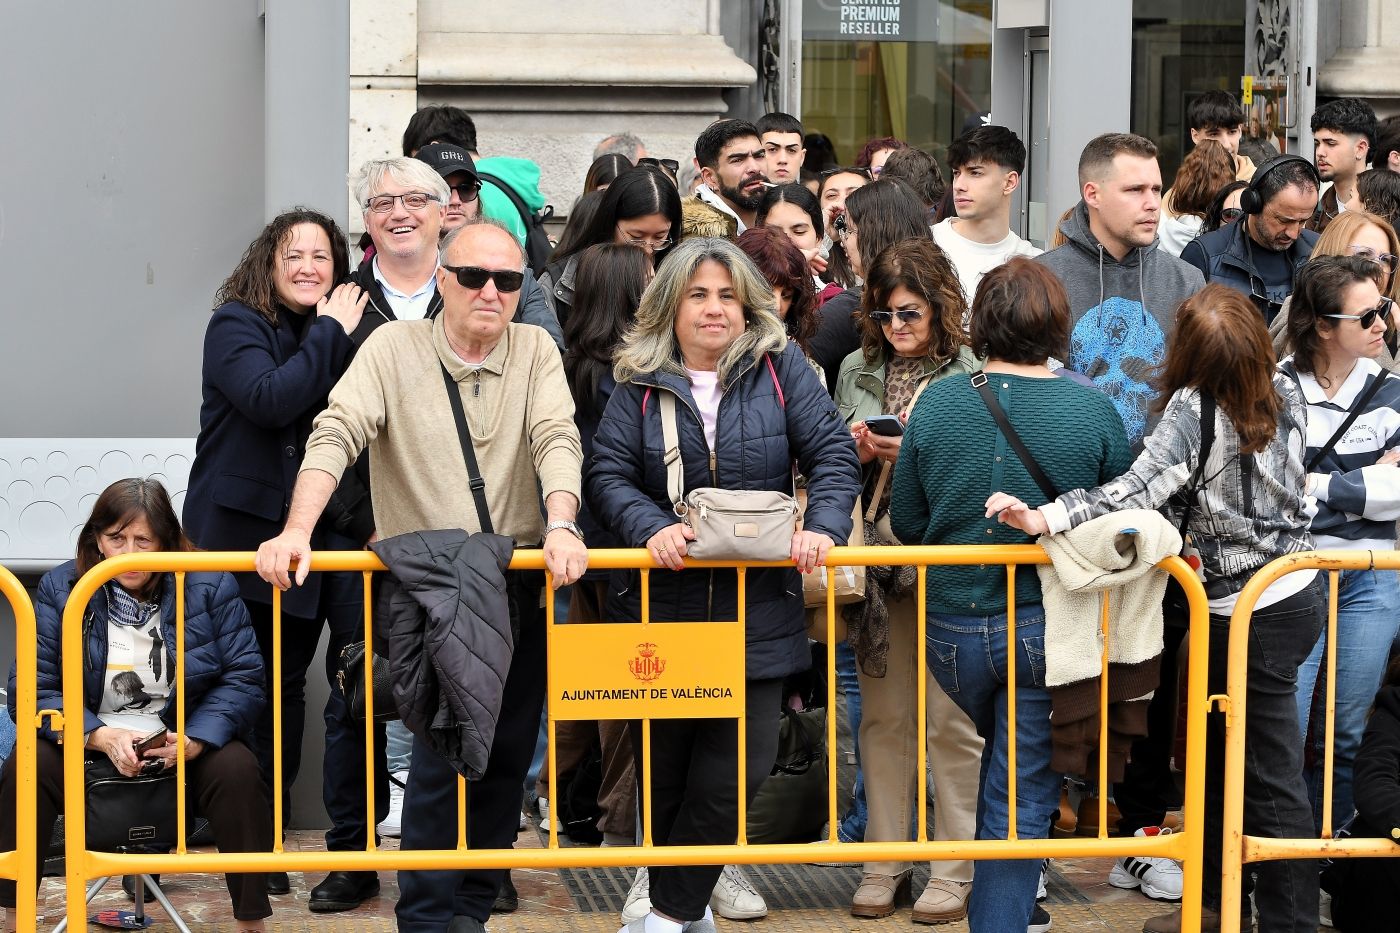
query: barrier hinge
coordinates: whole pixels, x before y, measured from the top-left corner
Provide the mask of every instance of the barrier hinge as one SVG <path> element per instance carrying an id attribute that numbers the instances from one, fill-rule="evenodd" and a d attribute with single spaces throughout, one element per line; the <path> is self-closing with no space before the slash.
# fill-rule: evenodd
<path id="1" fill-rule="evenodd" d="M 1226 729 L 1232 725 L 1232 709 L 1230 697 L 1226 694 L 1209 695 L 1207 700 L 1208 706 L 1207 713 L 1218 708 L 1225 716 Z"/>
<path id="2" fill-rule="evenodd" d="M 47 717 L 49 721 L 49 728 L 56 734 L 61 734 L 64 727 L 64 720 L 62 711 L 54 709 L 45 709 L 37 712 L 35 719 L 35 727 L 39 729 L 44 728 L 44 721 Z"/>

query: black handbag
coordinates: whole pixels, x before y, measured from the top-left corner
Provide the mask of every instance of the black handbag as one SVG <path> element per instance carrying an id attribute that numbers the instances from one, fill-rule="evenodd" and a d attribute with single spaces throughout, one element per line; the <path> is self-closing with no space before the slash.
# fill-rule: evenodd
<path id="1" fill-rule="evenodd" d="M 444 365 L 439 363 L 456 425 L 481 532 L 491 534 L 493 529 L 485 495 L 485 483 L 480 474 L 457 384 Z M 340 653 L 336 679 L 353 717 L 362 721 L 365 707 L 364 640 L 348 644 Z M 388 659 L 383 651 L 376 651 L 373 656 L 372 683 L 376 723 L 394 721 L 401 718 L 392 695 L 392 680 Z"/>
<path id="2" fill-rule="evenodd" d="M 795 711 L 784 705 L 779 725 L 778 753 L 771 773 L 762 783 L 747 810 L 746 836 L 749 843 L 776 843 L 811 840 L 815 838 L 826 819 L 827 783 L 826 708 L 818 707 Z"/>
<path id="3" fill-rule="evenodd" d="M 94 851 L 109 851 L 151 844 L 174 844 L 178 837 L 176 768 L 170 767 L 154 773 L 127 777 L 120 774 L 109 758 L 105 755 L 85 761 L 86 847 Z M 193 809 L 193 794 L 186 794 L 187 808 Z"/>

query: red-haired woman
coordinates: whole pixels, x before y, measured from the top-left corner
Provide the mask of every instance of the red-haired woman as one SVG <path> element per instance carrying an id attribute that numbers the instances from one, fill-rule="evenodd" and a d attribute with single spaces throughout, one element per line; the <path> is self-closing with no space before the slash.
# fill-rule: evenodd
<path id="1" fill-rule="evenodd" d="M 1163 509 L 1177 525 L 1187 502 L 1193 504 L 1187 528 L 1200 552 L 1210 610 L 1209 692 L 1226 691 L 1229 623 L 1238 595 L 1253 574 L 1274 558 L 1313 548 L 1305 505 L 1306 408 L 1295 381 L 1277 370 L 1264 321 L 1245 295 L 1227 287 L 1211 284 L 1181 305 L 1157 387 L 1162 419 L 1146 440 L 1144 450 L 1125 475 L 1093 490 L 1074 490 L 1035 510 L 1002 491 L 988 498 L 986 513 L 1033 535 L 1062 532 L 1092 518 L 1127 508 Z M 1316 642 L 1323 625 L 1323 588 L 1314 570 L 1291 573 L 1268 588 L 1255 605 L 1249 640 L 1244 832 L 1267 837 L 1309 838 L 1316 832 L 1303 778 L 1303 753 L 1295 695 L 1298 669 Z M 1259 863 L 1254 893 L 1262 930 L 1315 930 L 1318 913 L 1318 875 L 1313 862 L 1291 860 Z M 1206 772 L 1207 801 L 1204 888 L 1207 921 L 1220 902 L 1224 743 L 1224 722 L 1213 716 L 1208 725 Z M 1180 929 L 1180 913 L 1175 912 L 1147 921 L 1145 933 L 1174 933 Z M 1201 464 L 1202 424 L 1207 418 L 1214 427 L 1214 440 Z"/>

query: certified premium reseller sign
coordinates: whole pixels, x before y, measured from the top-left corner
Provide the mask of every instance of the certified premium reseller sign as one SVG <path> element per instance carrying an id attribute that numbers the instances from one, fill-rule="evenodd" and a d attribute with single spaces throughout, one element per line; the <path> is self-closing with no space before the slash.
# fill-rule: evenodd
<path id="1" fill-rule="evenodd" d="M 939 4 L 933 0 L 805 0 L 802 13 L 802 37 L 807 40 L 840 40 L 922 42 L 937 41 Z"/>
<path id="2" fill-rule="evenodd" d="M 550 630 L 549 713 L 555 720 L 674 718 L 736 718 L 743 713 L 744 651 L 743 626 L 734 622 L 701 623 L 597 624 L 554 625 Z"/>

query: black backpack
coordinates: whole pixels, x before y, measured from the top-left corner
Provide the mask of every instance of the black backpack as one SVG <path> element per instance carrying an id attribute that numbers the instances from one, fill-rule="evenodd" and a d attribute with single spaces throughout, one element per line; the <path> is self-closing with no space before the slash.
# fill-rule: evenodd
<path id="1" fill-rule="evenodd" d="M 540 212 L 532 212 L 516 191 L 507 183 L 491 173 L 478 171 L 480 181 L 489 182 L 509 197 L 520 216 L 526 230 L 526 235 L 524 247 L 528 264 L 532 272 L 538 277 L 543 271 L 554 248 L 550 242 L 545 227 L 546 222 L 553 217 L 553 207 L 547 204 Z"/>

